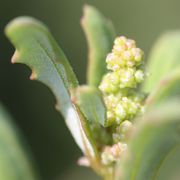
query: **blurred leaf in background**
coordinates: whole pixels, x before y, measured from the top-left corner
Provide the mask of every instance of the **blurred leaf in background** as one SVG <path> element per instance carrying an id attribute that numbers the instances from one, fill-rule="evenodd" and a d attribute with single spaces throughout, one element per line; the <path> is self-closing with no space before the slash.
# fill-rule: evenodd
<path id="1" fill-rule="evenodd" d="M 4 107 L 0 104 L 0 179 L 9 180 L 21 180 L 25 179 L 30 180 L 40 180 L 40 176 L 38 175 L 37 170 L 31 154 L 29 150 L 28 146 L 19 130 Z"/>
<path id="2" fill-rule="evenodd" d="M 90 169 L 85 167 L 85 168 L 83 167 L 73 166 L 71 167 L 65 171 L 66 172 L 55 180 L 85 180 L 83 179 L 90 180 L 100 180 L 102 179 L 95 174 Z"/>
<path id="3" fill-rule="evenodd" d="M 180 113 L 179 109 L 180 103 L 178 96 L 175 99 L 171 98 L 171 100 L 166 101 L 160 105 L 154 105 L 152 109 L 144 114 L 143 119 L 138 119 L 134 125 L 134 129 L 132 133 L 132 137 L 128 143 L 128 153 L 122 159 L 122 160 L 117 168 L 117 174 L 119 174 L 116 178 L 116 180 L 120 180 L 121 179 L 125 180 L 134 179 L 143 180 L 145 179 L 150 180 L 154 179 L 161 180 L 178 180 L 180 176 L 179 170 L 180 160 L 179 152 L 180 148 L 180 133 L 179 129 L 180 125 Z"/>

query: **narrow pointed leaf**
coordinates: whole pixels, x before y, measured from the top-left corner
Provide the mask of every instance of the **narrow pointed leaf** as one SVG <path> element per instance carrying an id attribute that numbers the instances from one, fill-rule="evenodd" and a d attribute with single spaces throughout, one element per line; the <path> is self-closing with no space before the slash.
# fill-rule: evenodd
<path id="1" fill-rule="evenodd" d="M 7 26 L 5 31 L 7 36 L 12 42 L 16 49 L 15 53 L 12 59 L 12 62 L 16 63 L 22 63 L 28 65 L 32 70 L 31 79 L 35 79 L 41 81 L 50 88 L 55 95 L 57 100 L 57 108 L 63 115 L 66 121 L 66 123 L 72 134 L 76 142 L 84 153 L 94 158 L 98 155 L 96 149 L 93 139 L 91 137 L 88 126 L 81 112 L 76 105 L 72 103 L 71 96 L 71 92 L 78 84 L 77 80 L 68 61 L 66 57 L 53 38 L 50 33 L 46 26 L 45 26 L 40 22 L 32 18 L 28 17 L 21 17 L 17 18 L 11 22 Z"/>
<path id="2" fill-rule="evenodd" d="M 77 103 L 81 109 L 83 113 L 86 117 L 88 121 L 95 123 L 102 124 L 100 125 L 105 126 L 106 114 L 106 110 L 105 105 L 102 98 L 100 91 L 97 88 L 89 86 L 81 86 L 77 88 L 76 93 Z"/>
<path id="3" fill-rule="evenodd" d="M 176 101 L 168 102 L 160 106 L 155 106 L 154 109 L 147 113 L 141 121 L 137 123 L 132 137 L 128 143 L 129 150 L 127 154 L 122 159 L 119 166 L 117 168 L 117 176 L 116 180 L 149 180 L 161 178 L 160 177 L 161 168 L 169 162 L 167 162 L 169 155 L 174 153 L 180 146 L 180 133 L 179 129 L 180 125 L 180 110 L 179 112 L 180 103 L 178 97 Z M 172 165 L 171 171 L 178 171 L 173 173 L 178 173 L 178 177 L 180 176 L 179 169 L 179 163 L 174 162 Z M 180 153 L 177 158 L 180 159 Z"/>
<path id="4" fill-rule="evenodd" d="M 102 14 L 96 9 L 92 6 L 86 5 L 84 8 L 84 14 L 81 23 L 87 39 L 89 51 L 88 59 L 87 80 L 88 84 L 93 86 L 97 86 L 99 85 L 103 75 L 105 74 L 106 70 L 106 64 L 105 60 L 108 53 L 111 51 L 115 35 L 113 27 L 110 21 L 104 18 Z"/>
<path id="5" fill-rule="evenodd" d="M 0 179 L 5 180 L 25 180 L 23 179 L 30 180 L 38 180 L 40 179 L 34 166 L 31 155 L 28 149 L 26 144 L 22 138 L 22 137 L 18 129 L 13 123 L 10 116 L 8 114 L 2 106 L 1 104 L 0 106 Z"/>

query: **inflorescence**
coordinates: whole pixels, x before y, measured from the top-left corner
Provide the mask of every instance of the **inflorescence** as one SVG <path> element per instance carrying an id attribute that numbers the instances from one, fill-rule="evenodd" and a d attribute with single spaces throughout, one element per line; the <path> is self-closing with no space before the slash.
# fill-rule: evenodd
<path id="1" fill-rule="evenodd" d="M 102 154 L 102 159 L 103 163 L 107 164 L 114 161 L 118 159 L 117 156 L 121 157 L 119 152 L 123 152 L 125 148 L 126 135 L 128 131 L 132 126 L 132 119 L 136 117 L 140 113 L 144 111 L 143 102 L 145 97 L 143 93 L 139 92 L 138 85 L 144 81 L 145 75 L 143 65 L 143 51 L 139 48 L 137 48 L 134 40 L 128 39 L 124 36 L 120 36 L 115 39 L 113 48 L 111 53 L 108 54 L 106 59 L 107 69 L 110 71 L 106 74 L 105 74 L 99 87 L 103 95 L 104 100 L 107 110 L 107 116 L 106 127 L 113 127 L 114 131 L 112 136 L 115 144 L 110 147 L 105 147 L 104 151 Z M 114 153 L 109 153 L 112 151 Z"/>

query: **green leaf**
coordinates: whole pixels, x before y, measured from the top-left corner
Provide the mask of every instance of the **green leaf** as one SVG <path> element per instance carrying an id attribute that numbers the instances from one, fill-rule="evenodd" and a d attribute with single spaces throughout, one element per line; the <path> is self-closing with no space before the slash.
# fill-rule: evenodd
<path id="1" fill-rule="evenodd" d="M 180 68 L 180 60 L 179 62 L 180 56 L 180 31 L 174 31 L 163 34 L 160 38 L 155 44 L 152 50 L 148 59 L 148 63 L 147 70 L 150 74 L 148 78 L 146 80 L 143 86 L 143 90 L 149 93 L 153 91 L 158 85 L 163 78 L 168 78 L 168 75 Z"/>
<path id="2" fill-rule="evenodd" d="M 106 72 L 106 64 L 105 60 L 107 55 L 111 50 L 112 49 L 113 41 L 115 37 L 115 33 L 112 25 L 110 21 L 104 18 L 102 14 L 96 9 L 92 6 L 86 5 L 84 8 L 84 14 L 81 23 L 85 33 L 87 39 L 89 51 L 88 60 L 87 80 L 89 85 L 98 87 L 97 86 L 100 84 L 102 77 Z"/>
<path id="3" fill-rule="evenodd" d="M 15 125 L 13 123 L 11 118 L 2 106 L 1 104 L 0 106 L 0 179 L 5 180 L 36 180 L 40 179 L 34 167 L 31 155 L 27 148 L 27 146 L 22 137 L 19 131 Z"/>
<path id="4" fill-rule="evenodd" d="M 105 125 L 106 115 L 106 110 L 105 105 L 102 98 L 100 91 L 97 88 L 89 86 L 81 86 L 76 89 L 76 93 L 77 103 L 88 121 L 95 123 L 100 124 L 103 126 Z"/>
<path id="5" fill-rule="evenodd" d="M 145 114 L 141 121 L 137 122 L 136 123 L 134 131 L 128 144 L 128 152 L 122 159 L 119 166 L 117 168 L 117 176 L 116 180 L 121 180 L 119 179 L 128 180 L 145 180 L 160 179 L 160 174 L 165 164 L 168 164 L 167 160 L 168 160 L 170 155 L 174 153 L 180 146 L 180 110 L 179 112 L 180 102 L 178 98 L 174 101 L 167 102 L 162 105 L 155 106 L 153 110 L 150 111 Z M 174 162 L 171 170 L 175 170 L 179 169 L 179 164 Z M 180 176 L 179 170 L 176 172 Z M 180 158 L 180 154 L 178 154 L 178 159 Z"/>
<path id="6" fill-rule="evenodd" d="M 77 87 L 78 83 L 76 78 L 69 63 L 61 49 L 58 46 L 55 40 L 54 40 L 46 26 L 45 26 L 40 22 L 32 18 L 28 17 L 21 17 L 17 18 L 8 24 L 5 31 L 8 38 L 9 38 L 16 48 L 15 54 L 12 59 L 12 62 L 16 63 L 22 63 L 28 65 L 32 70 L 31 79 L 35 79 L 40 81 L 47 85 L 52 91 L 55 95 L 57 100 L 57 108 L 63 115 L 66 121 L 66 123 L 72 134 L 76 142 L 84 153 L 93 159 L 93 160 L 98 158 L 98 155 L 96 147 L 91 135 L 88 125 L 86 121 L 78 107 L 72 102 L 71 98 L 71 94 L 74 88 Z"/>
<path id="7" fill-rule="evenodd" d="M 153 105 L 157 103 L 161 103 L 165 101 L 168 98 L 172 98 L 174 96 L 178 96 L 180 92 L 180 68 L 177 69 L 171 72 L 161 79 L 157 85 L 152 91 L 146 100 L 146 105 L 149 109 L 149 107 L 153 107 Z"/>

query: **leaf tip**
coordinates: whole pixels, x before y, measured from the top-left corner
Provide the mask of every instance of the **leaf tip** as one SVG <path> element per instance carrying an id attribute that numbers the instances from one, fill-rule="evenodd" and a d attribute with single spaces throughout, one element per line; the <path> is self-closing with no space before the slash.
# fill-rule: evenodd
<path id="1" fill-rule="evenodd" d="M 85 21 L 87 14 L 88 11 L 90 7 L 88 4 L 85 4 L 83 7 L 83 14 L 80 20 L 81 27 L 82 26 L 84 26 Z"/>
<path id="2" fill-rule="evenodd" d="M 16 50 L 14 54 L 11 59 L 11 62 L 12 64 L 16 63 L 18 58 L 19 58 L 19 54 L 17 50 Z"/>
<path id="3" fill-rule="evenodd" d="M 28 22 L 30 21 L 30 18 L 32 22 L 32 18 L 24 16 L 22 17 L 18 17 L 12 20 L 6 25 L 5 29 L 5 33 L 9 38 L 9 34 L 10 35 L 12 30 L 16 27 L 18 27 L 18 26 Z"/>
<path id="4" fill-rule="evenodd" d="M 37 79 L 37 73 L 34 71 L 32 71 L 32 74 L 30 76 L 30 80 L 34 80 Z"/>
<path id="5" fill-rule="evenodd" d="M 54 108 L 58 111 L 62 110 L 60 109 L 60 105 L 57 101 L 54 107 Z"/>
<path id="6" fill-rule="evenodd" d="M 83 7 L 83 15 L 81 20 L 89 17 L 93 15 L 93 14 L 99 12 L 96 10 L 97 9 L 92 6 L 88 4 L 85 4 Z"/>
<path id="7" fill-rule="evenodd" d="M 86 13 L 87 10 L 88 12 L 88 10 L 91 6 L 87 4 L 84 4 L 83 8 L 83 12 Z"/>
<path id="8" fill-rule="evenodd" d="M 95 9 L 92 5 L 86 4 L 83 6 L 83 11 L 84 13 L 88 13 L 90 11 Z"/>
<path id="9" fill-rule="evenodd" d="M 10 39 L 11 39 L 11 42 L 14 38 L 12 37 L 17 34 L 17 30 L 19 30 L 23 27 L 27 28 L 30 27 L 34 27 L 32 26 L 45 30 L 43 31 L 47 31 L 48 28 L 40 21 L 32 17 L 28 16 L 20 16 L 22 17 L 17 17 L 9 22 L 6 26 L 4 31 L 6 36 Z"/>

